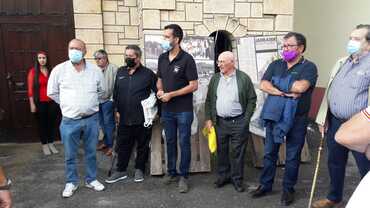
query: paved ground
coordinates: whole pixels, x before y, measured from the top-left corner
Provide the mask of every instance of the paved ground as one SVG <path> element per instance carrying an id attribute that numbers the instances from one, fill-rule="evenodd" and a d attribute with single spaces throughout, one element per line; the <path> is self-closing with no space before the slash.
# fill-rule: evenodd
<path id="1" fill-rule="evenodd" d="M 213 189 L 213 183 L 217 177 L 213 173 L 191 175 L 191 189 L 189 193 L 185 194 L 178 193 L 175 185 L 171 186 L 162 185 L 161 177 L 155 177 L 147 176 L 145 182 L 138 184 L 133 182 L 132 177 L 123 182 L 107 186 L 107 191 L 98 193 L 86 188 L 81 187 L 71 199 L 61 199 L 61 192 L 64 187 L 64 172 L 63 153 L 47 157 L 43 156 L 39 144 L 33 143 L 31 144 L 0 144 L 0 164 L 4 166 L 9 176 L 13 179 L 14 184 L 12 188 L 15 208 L 37 207 L 42 208 L 108 207 L 149 208 L 204 208 L 216 208 L 259 207 L 267 208 L 280 207 L 279 203 L 281 192 L 281 187 L 283 168 L 279 168 L 275 182 L 274 190 L 272 194 L 263 198 L 252 200 L 248 193 L 237 193 L 230 184 L 222 189 Z M 314 169 L 314 162 L 302 164 L 298 183 L 296 187 L 296 202 L 290 207 L 303 208 L 307 207 L 312 177 Z M 358 182 L 358 175 L 352 157 L 348 164 L 345 190 L 346 198 L 350 196 Z M 322 164 L 318 181 L 317 190 L 315 197 L 325 196 L 329 180 L 326 167 L 326 152 L 323 152 Z M 249 189 L 256 187 L 260 170 L 253 168 L 249 162 L 245 171 L 245 182 Z M 98 157 L 99 165 L 98 175 L 100 179 L 105 178 L 111 161 L 99 153 Z M 313 155 L 313 161 L 316 161 L 316 154 L 318 143 L 317 133 L 311 131 L 309 142 L 310 148 Z M 57 144 L 58 148 L 62 150 L 62 144 Z M 80 166 L 80 173 L 83 173 L 83 166 Z M 84 158 L 80 153 L 80 162 Z"/>

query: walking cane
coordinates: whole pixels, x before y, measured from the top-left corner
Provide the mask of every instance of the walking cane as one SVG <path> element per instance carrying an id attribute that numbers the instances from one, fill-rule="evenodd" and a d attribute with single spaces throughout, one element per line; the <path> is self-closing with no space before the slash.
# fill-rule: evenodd
<path id="1" fill-rule="evenodd" d="M 320 164 L 320 160 L 321 154 L 323 147 L 324 136 L 324 132 L 322 133 L 321 134 L 320 142 L 318 150 L 316 165 L 313 180 L 311 190 L 310 197 L 309 201 L 308 208 L 311 208 L 312 204 L 313 197 L 315 190 L 317 178 Z"/>

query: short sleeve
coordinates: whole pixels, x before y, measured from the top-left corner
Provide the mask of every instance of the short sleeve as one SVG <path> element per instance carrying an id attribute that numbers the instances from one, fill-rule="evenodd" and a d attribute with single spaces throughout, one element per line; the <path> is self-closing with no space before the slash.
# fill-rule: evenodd
<path id="1" fill-rule="evenodd" d="M 186 79 L 189 81 L 197 80 L 198 79 L 198 75 L 195 61 L 194 60 L 191 56 L 188 60 L 190 60 L 187 63 L 187 67 L 185 73 Z"/>
<path id="2" fill-rule="evenodd" d="M 312 63 L 310 63 L 303 69 L 299 79 L 302 80 L 306 80 L 310 82 L 310 86 L 315 86 L 317 81 L 318 75 L 318 71 L 316 65 Z"/>
<path id="3" fill-rule="evenodd" d="M 275 62 L 272 62 L 272 64 L 271 62 L 263 75 L 263 76 L 261 80 L 271 81 L 273 76 L 273 71 L 275 67 Z"/>

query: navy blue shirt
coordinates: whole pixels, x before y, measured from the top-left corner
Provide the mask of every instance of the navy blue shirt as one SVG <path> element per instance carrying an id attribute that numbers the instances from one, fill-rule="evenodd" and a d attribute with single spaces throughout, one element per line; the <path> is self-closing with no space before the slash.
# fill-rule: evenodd
<path id="1" fill-rule="evenodd" d="M 158 60 L 158 67 L 157 76 L 162 79 L 164 93 L 168 92 L 175 91 L 187 86 L 189 83 L 189 81 L 197 80 L 198 78 L 197 70 L 195 62 L 192 56 L 186 52 L 181 49 L 175 58 L 171 62 L 169 59 L 169 52 L 162 53 Z M 174 97 L 168 102 L 162 103 L 162 110 L 169 112 L 193 112 L 193 92 L 185 95 Z"/>
<path id="2" fill-rule="evenodd" d="M 302 94 L 298 101 L 298 105 L 296 115 L 307 115 L 310 109 L 311 101 L 311 96 L 314 89 L 317 81 L 318 73 L 316 65 L 312 62 L 302 57 L 300 61 L 288 70 L 287 62 L 282 59 L 277 60 L 271 63 L 268 67 L 262 78 L 264 80 L 271 81 L 274 76 L 280 77 L 284 77 L 289 74 L 296 80 L 306 80 L 310 82 L 310 86 L 308 90 Z"/>

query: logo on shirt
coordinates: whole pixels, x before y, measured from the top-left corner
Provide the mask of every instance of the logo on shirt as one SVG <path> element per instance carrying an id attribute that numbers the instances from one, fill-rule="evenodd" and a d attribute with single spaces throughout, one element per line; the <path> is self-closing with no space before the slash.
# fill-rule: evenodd
<path id="1" fill-rule="evenodd" d="M 118 79 L 124 79 L 125 77 L 126 76 L 122 76 L 118 77 Z"/>
<path id="2" fill-rule="evenodd" d="M 174 68 L 174 73 L 178 73 L 181 69 L 180 66 L 175 65 Z"/>

